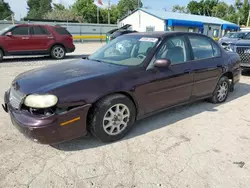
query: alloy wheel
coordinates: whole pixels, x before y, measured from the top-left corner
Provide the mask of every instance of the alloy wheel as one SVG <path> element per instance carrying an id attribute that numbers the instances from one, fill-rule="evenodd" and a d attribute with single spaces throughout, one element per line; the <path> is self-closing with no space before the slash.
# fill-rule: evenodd
<path id="1" fill-rule="evenodd" d="M 63 48 L 61 47 L 58 47 L 54 48 L 54 49 L 53 53 L 56 58 L 59 59 L 63 58 L 65 54 L 65 52 Z"/>
<path id="2" fill-rule="evenodd" d="M 110 135 L 117 135 L 119 134 L 126 129 L 127 126 L 130 118 L 130 111 L 128 107 L 126 105 L 122 104 L 116 104 L 108 109 L 104 116 L 103 121 L 103 127 L 105 132 Z"/>
<path id="3" fill-rule="evenodd" d="M 219 102 L 222 102 L 227 96 L 229 87 L 227 83 L 228 82 L 222 82 L 219 87 L 217 94 L 217 98 Z"/>

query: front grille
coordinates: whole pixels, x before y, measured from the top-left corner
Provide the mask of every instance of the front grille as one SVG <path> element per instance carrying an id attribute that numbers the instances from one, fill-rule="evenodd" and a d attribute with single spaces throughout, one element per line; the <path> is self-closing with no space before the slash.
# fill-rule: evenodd
<path id="1" fill-rule="evenodd" d="M 250 47 L 236 47 L 236 51 L 239 55 L 241 59 L 241 62 L 244 63 L 249 63 L 250 65 Z"/>
<path id="2" fill-rule="evenodd" d="M 15 90 L 12 86 L 10 89 L 9 101 L 11 106 L 16 109 L 19 109 L 22 101 L 25 96 L 24 94 L 19 91 Z"/>

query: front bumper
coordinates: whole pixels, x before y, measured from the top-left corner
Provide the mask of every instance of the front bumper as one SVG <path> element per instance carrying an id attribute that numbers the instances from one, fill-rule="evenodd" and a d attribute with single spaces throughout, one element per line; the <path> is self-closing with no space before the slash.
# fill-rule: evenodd
<path id="1" fill-rule="evenodd" d="M 250 69 L 250 60 L 249 63 L 241 63 L 240 65 L 242 69 Z"/>
<path id="2" fill-rule="evenodd" d="M 5 103 L 3 106 L 5 110 L 9 113 L 12 123 L 16 128 L 28 138 L 36 142 L 43 144 L 54 144 L 74 139 L 83 136 L 87 134 L 86 124 L 88 111 L 91 105 L 86 105 L 78 107 L 66 112 L 59 115 L 54 115 L 46 117 L 40 117 L 32 114 L 26 111 L 22 111 L 16 110 L 12 108 L 8 101 L 8 95 L 9 94 L 5 93 Z M 64 124 L 68 121 L 69 123 Z"/>

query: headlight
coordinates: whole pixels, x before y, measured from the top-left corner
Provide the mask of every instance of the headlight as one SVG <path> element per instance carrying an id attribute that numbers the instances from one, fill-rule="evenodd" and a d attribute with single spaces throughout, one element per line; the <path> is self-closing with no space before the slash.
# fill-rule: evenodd
<path id="1" fill-rule="evenodd" d="M 226 50 L 233 52 L 234 52 L 235 46 L 236 45 L 230 44 L 226 47 Z"/>
<path id="2" fill-rule="evenodd" d="M 46 95 L 41 95 L 31 94 L 33 95 L 29 95 L 25 98 L 24 103 L 27 107 L 36 108 L 48 108 L 53 106 L 57 104 L 58 100 L 58 98 L 56 96 L 48 94 Z"/>

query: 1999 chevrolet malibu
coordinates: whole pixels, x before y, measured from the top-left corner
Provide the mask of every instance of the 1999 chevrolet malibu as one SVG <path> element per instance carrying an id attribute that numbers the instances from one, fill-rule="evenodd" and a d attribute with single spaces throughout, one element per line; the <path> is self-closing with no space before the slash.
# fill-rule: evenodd
<path id="1" fill-rule="evenodd" d="M 3 107 L 10 115 L 12 122 L 22 133 L 36 142 L 46 144 L 53 144 L 83 136 L 89 131 L 103 142 L 111 142 L 123 138 L 131 129 L 136 121 L 160 111 L 172 107 L 203 99 L 208 99 L 214 103 L 223 103 L 227 98 L 229 91 L 233 91 L 234 86 L 240 79 L 241 72 L 239 54 L 232 52 L 228 52 L 223 49 L 209 37 L 200 34 L 177 32 L 156 32 L 152 33 L 134 33 L 118 37 L 85 59 L 50 66 L 29 71 L 21 74 L 14 79 L 10 88 L 5 94 L 5 103 Z"/>

